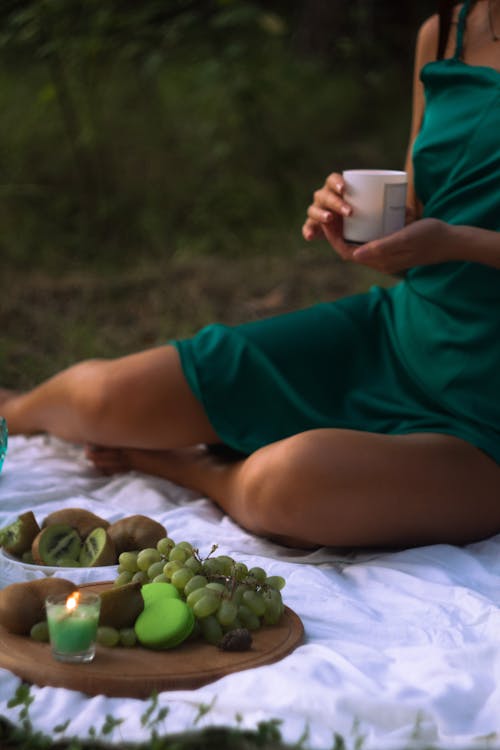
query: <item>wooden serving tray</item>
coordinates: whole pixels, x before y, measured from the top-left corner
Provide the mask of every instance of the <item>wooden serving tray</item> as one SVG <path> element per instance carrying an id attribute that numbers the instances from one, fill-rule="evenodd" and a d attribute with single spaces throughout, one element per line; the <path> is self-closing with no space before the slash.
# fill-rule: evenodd
<path id="1" fill-rule="evenodd" d="M 121 647 L 106 648 L 98 646 L 94 662 L 76 665 L 59 662 L 52 657 L 49 644 L 37 642 L 28 637 L 12 634 L 0 626 L 0 667 L 8 669 L 25 681 L 41 686 L 62 687 L 83 692 L 92 696 L 101 694 L 111 697 L 149 698 L 154 691 L 195 689 L 231 673 L 268 664 L 279 660 L 296 648 L 303 640 L 304 630 L 300 618 L 286 606 L 284 614 L 278 625 L 266 626 L 252 633 L 253 641 L 251 649 L 241 652 L 227 652 L 200 640 L 189 642 L 170 650 L 150 650 L 140 647 L 125 648 Z M 87 584 L 79 587 L 98 592 L 110 586 L 112 582 Z"/>

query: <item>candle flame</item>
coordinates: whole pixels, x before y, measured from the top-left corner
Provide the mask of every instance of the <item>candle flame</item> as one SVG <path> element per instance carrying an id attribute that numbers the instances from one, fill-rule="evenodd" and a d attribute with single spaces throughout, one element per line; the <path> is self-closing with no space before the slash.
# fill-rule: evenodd
<path id="1" fill-rule="evenodd" d="M 66 608 L 70 611 L 72 611 L 78 607 L 80 596 L 80 592 L 76 591 L 75 591 L 67 598 L 66 603 Z"/>

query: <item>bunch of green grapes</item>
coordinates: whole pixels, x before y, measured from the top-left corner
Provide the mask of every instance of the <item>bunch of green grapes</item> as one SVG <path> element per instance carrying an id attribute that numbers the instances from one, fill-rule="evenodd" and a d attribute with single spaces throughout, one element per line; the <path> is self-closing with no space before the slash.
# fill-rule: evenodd
<path id="1" fill-rule="evenodd" d="M 181 596 L 192 609 L 196 620 L 196 630 L 209 643 L 218 644 L 227 632 L 240 628 L 245 628 L 250 631 L 257 630 L 263 625 L 273 625 L 279 622 L 284 611 L 281 591 L 286 581 L 280 576 L 268 576 L 262 567 L 248 568 L 245 564 L 225 555 L 214 556 L 217 545 L 213 546 L 208 556 L 203 559 L 195 548 L 187 541 L 176 543 L 168 536 L 158 542 L 156 548 L 148 548 L 134 552 L 124 552 L 119 557 L 118 575 L 114 583 L 119 586 L 136 580 L 142 583 L 165 582 L 173 584 Z"/>

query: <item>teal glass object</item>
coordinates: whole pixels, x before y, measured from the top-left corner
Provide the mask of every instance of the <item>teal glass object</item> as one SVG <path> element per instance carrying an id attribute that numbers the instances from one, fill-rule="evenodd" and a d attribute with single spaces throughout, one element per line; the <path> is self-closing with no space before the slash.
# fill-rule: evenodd
<path id="1" fill-rule="evenodd" d="M 1 472 L 4 460 L 7 451 L 8 439 L 8 432 L 6 419 L 0 416 L 0 470 Z"/>

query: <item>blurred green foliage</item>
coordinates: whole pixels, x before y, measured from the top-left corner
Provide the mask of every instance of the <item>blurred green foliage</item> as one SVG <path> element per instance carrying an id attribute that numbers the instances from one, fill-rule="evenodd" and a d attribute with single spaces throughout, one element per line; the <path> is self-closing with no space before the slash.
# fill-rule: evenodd
<path id="1" fill-rule="evenodd" d="M 403 162 L 407 136 L 411 83 L 408 39 L 416 33 L 400 23 L 396 47 L 382 54 L 388 34 L 377 39 L 375 3 L 330 3 L 331 29 L 320 26 L 325 6 L 296 2 L 246 2 L 242 0 L 42 0 L 3 0 L 0 16 L 0 226 L 0 250 L 4 262 L 18 268 L 40 265 L 60 269 L 85 266 L 89 261 L 107 266 L 136 262 L 138 258 L 202 252 L 236 254 L 285 250 L 291 234 L 298 234 L 311 193 L 331 170 L 353 165 L 399 167 Z M 378 10 L 395 6 L 384 2 Z"/>

